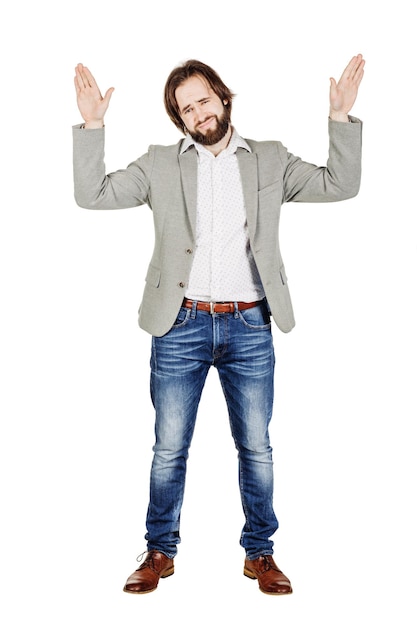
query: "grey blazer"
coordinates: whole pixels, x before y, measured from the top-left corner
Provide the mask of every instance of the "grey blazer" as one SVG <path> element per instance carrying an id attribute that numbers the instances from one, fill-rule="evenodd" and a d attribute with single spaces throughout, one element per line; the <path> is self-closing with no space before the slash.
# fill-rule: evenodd
<path id="1" fill-rule="evenodd" d="M 90 209 L 118 209 L 147 204 L 153 211 L 155 234 L 154 251 L 147 271 L 144 292 L 139 311 L 139 326 L 154 336 L 161 336 L 170 330 L 180 308 L 188 282 L 194 252 L 197 196 L 197 153 L 193 146 L 180 155 L 181 142 L 171 146 L 150 146 L 147 153 L 122 170 L 106 175 L 104 161 L 104 129 L 86 130 L 78 126 L 73 128 L 74 152 L 74 176 L 75 198 L 78 205 Z M 288 202 L 327 202 L 338 201 L 353 197 L 358 193 L 360 183 L 362 122 L 352 116 L 349 123 L 329 121 L 329 155 L 327 167 L 319 167 L 308 163 L 293 155 L 279 142 L 246 140 L 252 152 L 239 147 L 237 155 L 242 181 L 250 243 L 274 321 L 283 332 L 290 332 L 295 323 L 286 274 L 279 247 L 279 221 L 281 204 Z"/>

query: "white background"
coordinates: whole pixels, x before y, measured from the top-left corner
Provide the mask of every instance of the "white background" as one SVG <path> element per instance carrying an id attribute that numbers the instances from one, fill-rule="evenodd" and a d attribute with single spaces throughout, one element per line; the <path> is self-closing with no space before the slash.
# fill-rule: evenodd
<path id="1" fill-rule="evenodd" d="M 143 2 L 39 2 L 8 3 L 2 14 L 1 165 L 1 525 L 1 608 L 3 624 L 88 625 L 172 624 L 274 622 L 284 625 L 416 624 L 415 458 L 416 378 L 416 234 L 415 31 L 410 2 L 270 2 L 242 3 L 213 0 L 205 3 Z M 213 66 L 236 94 L 233 122 L 243 137 L 280 140 L 294 153 L 320 165 L 326 162 L 329 76 L 338 78 L 350 58 L 361 51 L 367 60 L 366 73 L 353 113 L 364 120 L 363 180 L 359 197 L 336 205 L 285 205 L 280 236 L 298 325 L 288 336 L 274 330 L 277 361 L 276 409 L 271 430 L 275 458 L 276 508 L 281 527 L 275 536 L 277 562 L 293 582 L 294 595 L 282 599 L 266 596 L 242 574 L 244 553 L 237 542 L 243 522 L 237 484 L 237 463 L 216 371 L 211 373 L 204 393 L 191 454 L 176 573 L 152 594 L 137 597 L 121 592 L 126 578 L 137 566 L 135 556 L 145 550 L 144 536 L 154 416 L 148 392 L 150 338 L 137 327 L 137 313 L 152 245 L 152 215 L 146 207 L 116 212 L 91 212 L 78 208 L 73 200 L 71 126 L 81 121 L 75 102 L 73 68 L 78 61 L 90 66 L 102 90 L 116 87 L 106 121 L 106 161 L 108 170 L 120 169 L 145 152 L 150 143 L 174 144 L 180 136 L 163 109 L 162 90 L 169 71 L 180 62 L 193 56 Z"/>

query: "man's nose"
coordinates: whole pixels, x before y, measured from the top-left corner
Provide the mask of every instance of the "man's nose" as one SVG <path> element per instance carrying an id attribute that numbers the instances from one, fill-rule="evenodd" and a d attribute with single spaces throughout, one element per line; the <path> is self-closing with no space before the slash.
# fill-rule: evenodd
<path id="1" fill-rule="evenodd" d="M 204 121 L 207 116 L 208 115 L 204 112 L 202 107 L 201 106 L 197 106 L 199 107 L 196 107 L 195 112 L 196 121 L 199 122 L 200 122 Z"/>

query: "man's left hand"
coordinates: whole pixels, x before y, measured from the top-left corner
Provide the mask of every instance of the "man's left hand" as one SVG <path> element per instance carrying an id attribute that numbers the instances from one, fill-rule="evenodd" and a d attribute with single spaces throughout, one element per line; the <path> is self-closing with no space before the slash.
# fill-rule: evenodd
<path id="1" fill-rule="evenodd" d="M 337 84 L 334 78 L 330 78 L 330 111 L 329 115 L 332 120 L 346 122 L 348 121 L 348 113 L 352 108 L 356 99 L 359 87 L 363 77 L 365 61 L 360 53 L 353 57 L 345 69 L 338 83 Z"/>

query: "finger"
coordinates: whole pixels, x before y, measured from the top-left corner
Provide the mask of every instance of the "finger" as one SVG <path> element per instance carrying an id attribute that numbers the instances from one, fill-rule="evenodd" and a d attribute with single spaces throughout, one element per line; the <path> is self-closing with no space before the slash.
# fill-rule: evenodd
<path id="1" fill-rule="evenodd" d="M 356 73 L 363 63 L 364 63 L 363 58 L 361 54 L 358 54 L 355 58 L 354 56 L 354 61 L 352 69 L 352 74 Z"/>
<path id="2" fill-rule="evenodd" d="M 107 104 L 108 105 L 110 101 L 110 99 L 113 93 L 114 89 L 113 87 L 112 87 L 107 90 L 103 99 Z"/>
<path id="3" fill-rule="evenodd" d="M 97 87 L 97 84 L 92 74 L 89 69 L 85 66 L 84 67 L 84 76 L 88 86 L 93 87 Z"/>
<path id="4" fill-rule="evenodd" d="M 98 88 L 93 76 L 87 67 L 80 63 L 76 67 L 76 74 L 80 88 L 86 88 L 93 87 Z"/>
<path id="5" fill-rule="evenodd" d="M 76 68 L 76 75 L 78 82 L 80 90 L 87 89 L 91 88 L 92 87 L 91 80 L 90 78 L 91 74 L 86 67 L 81 64 L 77 64 L 79 65 Z"/>
<path id="6" fill-rule="evenodd" d="M 364 72 L 361 72 L 356 76 L 354 81 L 352 82 L 355 87 L 357 91 L 359 87 L 363 78 L 364 74 Z"/>
<path id="7" fill-rule="evenodd" d="M 364 66 L 365 62 L 361 61 L 355 68 L 351 75 L 347 80 L 347 84 L 349 84 L 354 88 L 357 90 L 361 82 L 364 75 Z"/>
<path id="8" fill-rule="evenodd" d="M 356 55 L 352 58 L 342 74 L 341 79 L 349 79 L 355 74 L 356 70 L 360 63 L 362 59 L 362 55 L 358 54 L 360 55 Z"/>
<path id="9" fill-rule="evenodd" d="M 85 81 L 84 81 L 82 73 L 83 73 L 83 68 L 82 64 L 78 64 L 75 69 L 75 78 L 74 80 L 76 81 L 77 87 L 79 90 L 83 89 L 85 86 Z"/>
<path id="10" fill-rule="evenodd" d="M 74 83 L 77 95 L 81 92 L 81 88 L 79 84 L 78 78 L 76 75 L 74 78 Z"/>
<path id="11" fill-rule="evenodd" d="M 362 79 L 364 74 L 364 70 L 365 60 L 362 59 L 355 71 L 355 73 L 352 78 L 354 82 L 358 84 L 360 83 Z"/>

